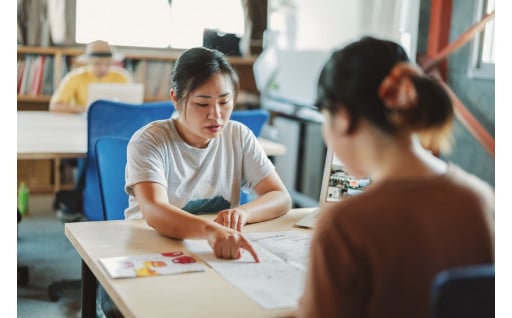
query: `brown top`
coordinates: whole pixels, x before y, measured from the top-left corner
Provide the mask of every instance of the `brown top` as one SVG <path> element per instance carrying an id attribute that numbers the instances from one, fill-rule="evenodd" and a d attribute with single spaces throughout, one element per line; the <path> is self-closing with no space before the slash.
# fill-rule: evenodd
<path id="1" fill-rule="evenodd" d="M 430 178 L 387 181 L 369 186 L 366 192 L 328 207 L 320 217 L 313 234 L 305 292 L 299 303 L 298 317 L 428 317 L 431 288 L 434 276 L 443 269 L 471 264 L 494 263 L 494 190 L 487 184 L 456 166 L 449 165 L 446 175 Z"/>

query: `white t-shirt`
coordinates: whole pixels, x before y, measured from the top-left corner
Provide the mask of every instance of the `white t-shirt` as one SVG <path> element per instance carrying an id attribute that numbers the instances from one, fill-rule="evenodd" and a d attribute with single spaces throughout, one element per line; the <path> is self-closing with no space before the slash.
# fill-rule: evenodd
<path id="1" fill-rule="evenodd" d="M 125 219 L 137 219 L 143 217 L 133 192 L 133 186 L 140 182 L 154 182 L 163 185 L 167 190 L 169 203 L 194 214 L 209 213 L 239 206 L 241 186 L 245 189 L 251 189 L 274 170 L 274 166 L 261 147 L 257 139 L 249 128 L 237 121 L 229 121 L 220 135 L 216 138 L 212 139 L 206 148 L 201 149 L 190 146 L 179 136 L 172 119 L 153 121 L 135 132 L 129 143 L 127 151 L 126 180 L 125 189 L 129 196 L 129 206 L 125 211 Z"/>

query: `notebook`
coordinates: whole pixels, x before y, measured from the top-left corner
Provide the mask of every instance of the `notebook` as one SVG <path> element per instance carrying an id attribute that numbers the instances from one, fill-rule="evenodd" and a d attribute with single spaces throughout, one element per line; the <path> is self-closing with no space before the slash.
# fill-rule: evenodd
<path id="1" fill-rule="evenodd" d="M 347 173 L 342 163 L 334 154 L 330 149 L 327 149 L 323 173 L 320 197 L 319 198 L 319 207 L 314 210 L 296 223 L 297 226 L 309 228 L 314 228 L 318 217 L 323 207 L 339 202 L 345 198 L 362 193 L 370 183 L 370 178 L 355 178 Z"/>
<path id="2" fill-rule="evenodd" d="M 142 104 L 144 100 L 144 84 L 140 83 L 91 83 L 89 86 L 88 96 L 88 100 L 87 104 L 88 106 L 93 102 L 100 99 L 112 100 L 122 102 L 137 104 Z"/>

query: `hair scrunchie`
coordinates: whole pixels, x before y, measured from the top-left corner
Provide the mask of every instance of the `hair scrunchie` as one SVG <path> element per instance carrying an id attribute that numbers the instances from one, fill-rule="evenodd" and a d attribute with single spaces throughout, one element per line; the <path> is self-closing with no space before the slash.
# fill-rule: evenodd
<path id="1" fill-rule="evenodd" d="M 378 95 L 385 104 L 387 108 L 394 110 L 407 110 L 416 107 L 417 103 L 417 93 L 411 78 L 414 75 L 421 76 L 423 71 L 406 62 L 400 62 L 395 65 L 381 83 L 378 90 Z"/>

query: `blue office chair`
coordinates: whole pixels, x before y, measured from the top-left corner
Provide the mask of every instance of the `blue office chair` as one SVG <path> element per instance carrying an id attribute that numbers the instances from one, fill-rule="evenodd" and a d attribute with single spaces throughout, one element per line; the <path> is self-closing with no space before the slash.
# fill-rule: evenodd
<path id="1" fill-rule="evenodd" d="M 152 121 L 145 118 L 138 118 L 132 121 L 128 127 L 120 127 L 114 130 L 109 128 L 110 133 L 105 133 L 103 127 L 97 127 L 102 119 L 108 118 L 111 120 L 115 113 L 120 111 L 120 105 L 114 105 L 113 102 L 108 102 L 110 110 L 108 112 L 104 108 L 106 100 L 101 102 L 99 106 L 95 106 L 96 102 L 90 106 L 89 117 L 92 111 L 93 118 L 88 117 L 89 127 L 89 135 L 88 142 L 94 145 L 98 142 L 100 137 L 107 136 L 131 137 L 132 133 L 147 122 Z M 89 173 L 85 183 L 84 200 L 84 211 L 87 217 L 91 220 L 91 211 L 87 212 L 86 205 L 90 207 L 96 206 L 96 212 L 93 220 L 97 220 L 110 219 L 112 208 L 109 203 L 105 203 L 101 204 L 101 195 L 100 191 L 101 181 L 96 170 L 96 175 L 95 184 L 91 184 L 91 179 Z M 247 125 L 255 134 L 258 137 L 265 123 L 268 121 L 269 115 L 268 111 L 259 109 L 255 110 L 233 111 L 231 119 L 239 121 Z M 117 202 L 122 201 L 127 208 L 127 200 L 128 196 L 124 192 L 124 167 L 126 163 L 126 145 L 124 145 L 124 153 L 123 164 L 119 163 L 123 169 L 121 173 L 123 182 L 116 191 Z M 142 109 L 147 109 L 149 104 L 146 104 L 141 106 L 131 107 L 125 110 L 124 118 L 127 120 L 137 113 L 140 113 L 136 111 Z M 94 166 L 87 165 L 87 171 L 91 172 L 92 168 L 98 169 L 98 165 L 96 149 L 91 152 L 88 147 L 88 160 L 94 160 Z M 241 204 L 249 201 L 249 194 L 241 190 Z M 171 106 L 174 111 L 172 104 L 166 102 L 164 103 L 154 103 L 150 106 L 158 105 L 158 107 L 167 107 Z M 91 132 L 90 127 L 91 120 L 97 129 Z M 95 203 L 87 199 L 95 197 Z M 116 208 L 113 208 L 113 215 L 116 215 Z M 114 141 L 104 141 L 100 143 L 108 143 Z M 117 215 L 117 217 L 124 218 L 124 215 Z M 170 114 L 162 117 L 169 118 Z M 91 196 L 96 192 L 96 196 Z M 153 120 L 159 119 L 155 117 Z M 89 196 L 85 195 L 89 193 Z"/>
<path id="2" fill-rule="evenodd" d="M 101 196 L 98 172 L 95 145 L 98 139 L 103 136 L 114 136 L 128 138 L 137 130 L 146 124 L 159 119 L 165 119 L 170 118 L 175 109 L 173 103 L 169 101 L 163 101 L 144 103 L 139 105 L 105 100 L 97 100 L 89 106 L 87 116 L 88 127 L 87 136 L 87 155 L 85 159 L 83 170 L 79 178 L 84 180 L 78 182 L 79 186 L 83 186 L 83 211 L 85 216 L 92 221 L 106 220 L 107 216 L 104 210 Z M 48 289 L 48 293 L 50 300 L 57 301 L 65 289 L 78 289 L 81 285 L 81 280 L 62 280 L 51 283 Z M 122 179 L 124 183 L 124 173 Z M 121 189 L 125 186 L 122 184 Z"/>
<path id="3" fill-rule="evenodd" d="M 104 220 L 115 220 L 124 219 L 124 211 L 128 206 L 128 194 L 124 191 L 125 179 L 125 168 L 127 160 L 127 147 L 129 138 L 105 136 L 99 138 L 95 144 L 96 160 L 98 172 L 101 201 L 104 213 Z"/>
<path id="4" fill-rule="evenodd" d="M 124 211 L 128 206 L 128 195 L 124 190 L 125 172 L 125 168 L 127 160 L 126 154 L 126 150 L 129 140 L 128 138 L 107 136 L 103 136 L 98 138 L 95 145 L 96 161 L 98 172 L 101 199 L 105 220 L 111 220 L 124 219 Z M 235 117 L 242 122 L 246 122 L 259 134 L 263 125 L 267 121 L 263 119 L 268 117 L 268 113 L 259 111 L 255 112 L 244 111 L 242 112 L 235 112 Z"/>
<path id="5" fill-rule="evenodd" d="M 127 160 L 127 148 L 130 138 L 109 136 L 103 136 L 98 138 L 95 144 L 96 160 L 97 165 L 100 191 L 105 220 L 119 220 L 124 219 L 124 211 L 128 206 L 128 194 L 124 191 L 125 179 L 125 168 Z M 117 308 L 113 307 L 110 300 L 105 303 L 101 304 L 102 310 L 109 312 L 106 316 L 113 316 L 118 317 L 120 313 Z M 102 286 L 100 286 L 98 292 L 102 294 L 102 297 L 108 297 Z"/>
<path id="6" fill-rule="evenodd" d="M 236 110 L 232 112 L 230 119 L 240 122 L 244 124 L 249 127 L 256 137 L 259 137 L 264 126 L 268 122 L 269 118 L 269 112 L 264 109 L 255 109 L 251 110 Z"/>
<path id="7" fill-rule="evenodd" d="M 264 109 L 256 109 L 252 110 L 237 110 L 232 112 L 230 119 L 240 122 L 246 125 L 253 132 L 256 137 L 259 137 L 264 126 L 268 122 L 269 118 L 269 112 Z M 250 201 L 251 194 L 241 189 L 240 200 L 240 204 L 244 204 Z"/>
<path id="8" fill-rule="evenodd" d="M 104 220 L 105 215 L 101 201 L 96 158 L 95 144 L 98 139 L 103 136 L 114 136 L 130 138 L 134 132 L 146 124 L 156 120 L 170 118 L 175 109 L 173 104 L 169 101 L 146 103 L 138 105 L 105 100 L 99 100 L 92 103 L 88 109 L 87 118 L 88 123 L 87 140 L 87 155 L 85 159 L 85 175 L 83 197 L 83 211 L 88 220 L 95 221 L 100 220 Z"/>
<path id="9" fill-rule="evenodd" d="M 480 318 L 495 317 L 495 268 L 494 264 L 479 265 L 454 268 L 442 271 L 435 277 L 431 292 L 431 318 Z"/>

